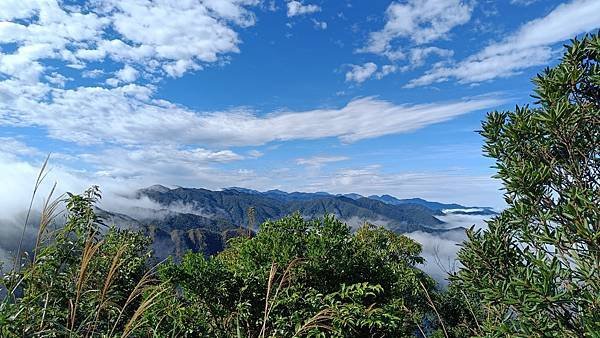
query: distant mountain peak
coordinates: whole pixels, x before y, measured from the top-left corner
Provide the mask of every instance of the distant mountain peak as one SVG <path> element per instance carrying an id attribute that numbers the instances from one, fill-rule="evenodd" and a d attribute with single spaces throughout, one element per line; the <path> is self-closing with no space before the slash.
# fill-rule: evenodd
<path id="1" fill-rule="evenodd" d="M 226 191 L 234 191 L 251 194 L 261 194 L 261 192 L 256 190 L 246 188 L 238 187 L 230 187 L 223 190 Z"/>
<path id="2" fill-rule="evenodd" d="M 283 191 L 279 189 L 273 189 L 271 190 L 266 191 L 263 193 L 269 193 L 280 194 L 284 194 L 286 195 L 290 193 Z"/>
<path id="3" fill-rule="evenodd" d="M 163 193 L 170 191 L 171 191 L 171 189 L 162 185 L 158 184 L 154 184 L 156 185 L 153 185 L 144 189 L 145 190 L 149 191 L 153 191 Z"/>
<path id="4" fill-rule="evenodd" d="M 339 194 L 335 196 L 341 196 L 349 198 L 355 200 L 357 200 L 361 198 L 363 198 L 365 197 L 361 195 L 356 193 L 349 193 L 345 194 Z"/>

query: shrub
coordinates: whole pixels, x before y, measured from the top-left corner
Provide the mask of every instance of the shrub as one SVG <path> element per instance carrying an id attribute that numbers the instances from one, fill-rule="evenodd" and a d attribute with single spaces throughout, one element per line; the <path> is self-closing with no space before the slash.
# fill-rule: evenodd
<path id="1" fill-rule="evenodd" d="M 179 298 L 183 306 L 178 311 L 185 316 L 169 318 L 173 326 L 179 326 L 180 334 L 228 337 L 237 335 L 258 337 L 273 336 L 334 336 L 345 337 L 368 336 L 400 336 L 413 335 L 430 311 L 426 301 L 426 292 L 433 292 L 434 282 L 414 265 L 421 262 L 420 245 L 408 238 L 380 228 L 365 226 L 353 235 L 347 226 L 331 217 L 308 221 L 297 214 L 277 221 L 264 223 L 255 238 L 235 238 L 230 243 L 230 247 L 215 257 L 206 258 L 200 254 L 187 254 L 179 265 L 170 263 L 161 271 L 162 278 L 171 283 L 173 290 L 180 290 Z"/>

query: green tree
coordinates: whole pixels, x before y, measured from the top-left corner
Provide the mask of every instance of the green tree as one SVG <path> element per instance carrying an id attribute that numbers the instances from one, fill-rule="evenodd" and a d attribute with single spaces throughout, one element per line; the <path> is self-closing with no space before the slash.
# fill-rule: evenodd
<path id="1" fill-rule="evenodd" d="M 513 336 L 528 337 L 598 337 L 600 330 L 600 94 L 600 36 L 596 34 L 572 41 L 558 65 L 545 71 L 534 79 L 536 106 L 517 107 L 513 112 L 490 112 L 480 134 L 485 138 L 484 152 L 496 160 L 497 176 L 503 182 L 507 207 L 502 213 L 488 222 L 488 230 L 467 232 L 469 239 L 458 255 L 463 267 L 454 278 L 454 283 L 480 300 L 485 313 L 479 334 L 497 337 Z"/>
<path id="2" fill-rule="evenodd" d="M 180 264 L 168 264 L 162 271 L 163 280 L 170 281 L 174 290 L 180 290 L 180 305 L 173 304 L 172 299 L 163 299 L 164 305 L 155 309 L 172 306 L 171 315 L 164 317 L 149 315 L 162 320 L 163 326 L 178 335 L 228 337 L 237 335 L 247 337 L 286 336 L 336 336 L 340 337 L 377 336 L 412 336 L 421 329 L 431 311 L 425 300 L 428 294 L 433 294 L 434 281 L 414 266 L 422 261 L 420 245 L 404 236 L 398 235 L 384 229 L 365 226 L 352 235 L 349 227 L 332 217 L 308 221 L 297 214 L 277 221 L 264 223 L 254 238 L 234 238 L 226 250 L 213 258 L 191 253 L 185 256 Z"/>

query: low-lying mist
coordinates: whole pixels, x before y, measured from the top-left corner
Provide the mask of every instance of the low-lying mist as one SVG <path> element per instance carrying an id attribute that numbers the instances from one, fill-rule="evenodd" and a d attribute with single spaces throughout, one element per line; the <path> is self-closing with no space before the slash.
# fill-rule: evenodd
<path id="1" fill-rule="evenodd" d="M 12 161 L 0 161 L 0 169 L 4 174 L 0 179 L 0 185 L 11 194 L 0 194 L 0 259 L 4 264 L 4 270 L 14 261 L 14 255 L 23 232 L 23 228 L 34 185 L 39 169 L 25 162 L 18 162 Z M 473 226 L 480 228 L 485 226 L 485 220 L 491 217 L 486 215 L 471 215 L 459 213 L 449 213 L 437 217 L 445 223 L 439 226 L 448 229 L 456 229 L 438 233 L 414 232 L 406 234 L 423 245 L 423 256 L 427 261 L 421 268 L 443 285 L 447 285 L 447 273 L 457 270 L 456 256 L 460 243 L 467 239 L 462 228 Z M 107 178 L 101 181 L 103 198 L 97 205 L 100 209 L 127 216 L 136 220 L 159 219 L 174 213 L 187 213 L 207 217 L 212 216 L 203 210 L 201 206 L 191 203 L 175 203 L 165 206 L 151 200 L 146 196 L 138 196 L 135 192 L 139 186 L 125 185 Z M 40 211 L 46 198 L 54 183 L 59 182 L 52 198 L 58 198 L 68 191 L 79 193 L 89 187 L 89 180 L 84 176 L 78 176 L 67 172 L 58 167 L 54 167 L 49 172 L 34 198 L 30 220 L 25 233 L 23 244 L 23 249 L 31 249 L 35 242 Z M 355 230 L 364 220 L 349 218 L 346 222 Z M 126 218 L 107 219 L 108 225 L 112 222 L 117 226 L 128 227 L 132 224 L 119 224 Z M 376 224 L 385 226 L 384 220 L 373 220 Z M 56 223 L 64 222 L 64 218 L 58 217 Z M 58 212 L 64 211 L 59 208 Z"/>

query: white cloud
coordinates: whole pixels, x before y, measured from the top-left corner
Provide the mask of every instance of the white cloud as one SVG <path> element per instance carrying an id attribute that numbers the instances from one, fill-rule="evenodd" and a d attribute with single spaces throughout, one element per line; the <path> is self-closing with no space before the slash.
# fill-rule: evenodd
<path id="1" fill-rule="evenodd" d="M 393 48 L 392 43 L 395 39 L 402 38 L 411 40 L 414 44 L 423 44 L 446 37 L 452 28 L 464 24 L 470 20 L 472 9 L 470 3 L 460 0 L 409 0 L 405 3 L 392 2 L 386 10 L 386 24 L 382 30 L 370 33 L 368 44 L 358 51 L 386 55 L 392 59 L 399 59 L 403 53 Z"/>
<path id="2" fill-rule="evenodd" d="M 534 3 L 540 1 L 538 0 L 511 0 L 510 3 L 516 5 L 528 6 Z"/>
<path id="3" fill-rule="evenodd" d="M 381 71 L 377 72 L 375 75 L 375 76 L 377 79 L 381 79 L 386 76 L 393 73 L 397 72 L 404 69 L 395 65 L 384 65 L 381 67 Z"/>
<path id="4" fill-rule="evenodd" d="M 362 65 L 350 65 L 351 69 L 345 74 L 345 78 L 347 82 L 352 82 L 361 83 L 365 81 L 371 77 L 377 70 L 377 66 L 374 62 L 369 62 Z"/>
<path id="5" fill-rule="evenodd" d="M 54 72 L 49 75 L 46 76 L 46 80 L 50 83 L 59 87 L 64 87 L 67 82 L 73 80 L 73 78 L 69 78 L 57 72 Z"/>
<path id="6" fill-rule="evenodd" d="M 103 75 L 104 73 L 104 71 L 100 69 L 96 69 L 92 70 L 87 70 L 82 72 L 82 77 L 85 78 L 93 78 L 91 79 L 97 78 Z"/>
<path id="7" fill-rule="evenodd" d="M 258 150 L 254 149 L 249 151 L 248 150 L 247 155 L 251 158 L 258 158 L 263 156 L 264 154 L 264 153 Z"/>
<path id="8" fill-rule="evenodd" d="M 27 145 L 22 141 L 15 138 L 9 137 L 0 137 L 0 155 L 5 158 L 13 158 L 27 156 L 38 156 L 42 154 L 38 150 Z"/>
<path id="9" fill-rule="evenodd" d="M 267 10 L 273 12 L 277 11 L 279 9 L 277 5 L 275 0 L 270 0 L 266 5 Z"/>
<path id="10" fill-rule="evenodd" d="M 409 237 L 422 245 L 422 251 L 421 256 L 425 259 L 425 263 L 419 267 L 443 286 L 448 286 L 447 278 L 449 273 L 453 273 L 457 271 L 459 264 L 457 260 L 457 254 L 460 248 L 460 244 L 466 239 L 466 235 L 460 233 L 438 234 L 427 233 L 418 231 L 406 234 Z"/>
<path id="11" fill-rule="evenodd" d="M 171 176 L 179 175 L 193 177 L 195 172 L 210 171 L 212 163 L 225 163 L 244 159 L 244 157 L 230 150 L 214 151 L 202 148 L 183 148 L 171 145 L 149 145 L 141 147 L 108 148 L 98 153 L 84 154 L 78 156 L 83 160 L 100 168 L 96 175 L 118 178 L 141 178 Z"/>
<path id="12" fill-rule="evenodd" d="M 403 72 L 411 70 L 420 67 L 424 65 L 427 58 L 431 55 L 436 55 L 443 58 L 449 58 L 454 55 L 453 51 L 436 47 L 417 47 L 410 49 L 407 55 L 403 56 L 408 58 L 408 63 L 402 66 L 394 65 L 396 64 L 384 65 L 382 66 L 380 71 L 374 74 L 376 79 L 381 79 L 388 75 L 398 72 Z"/>
<path id="13" fill-rule="evenodd" d="M 124 83 L 129 83 L 133 82 L 137 79 L 139 72 L 134 68 L 128 65 L 125 65 L 123 69 L 119 70 L 116 74 L 117 78 Z"/>
<path id="14" fill-rule="evenodd" d="M 300 165 L 317 168 L 321 167 L 326 164 L 349 160 L 349 158 L 344 156 L 315 156 L 308 158 L 300 158 L 296 159 L 296 164 Z"/>
<path id="15" fill-rule="evenodd" d="M 108 85 L 115 87 L 121 84 L 125 84 L 135 82 L 138 77 L 139 73 L 137 70 L 129 65 L 125 65 L 124 67 L 115 73 L 115 77 L 107 79 L 106 82 Z"/>
<path id="16" fill-rule="evenodd" d="M 11 80 L 0 81 L 0 125 L 43 127 L 52 138 L 84 144 L 94 144 L 109 142 L 125 145 L 137 145 L 154 143 L 232 145 L 259 145 L 278 140 L 317 139 L 327 137 L 336 137 L 346 143 L 386 135 L 408 132 L 479 110 L 494 108 L 507 100 L 496 95 L 461 99 L 456 101 L 413 105 L 399 105 L 372 97 L 354 99 L 341 108 L 319 109 L 298 112 L 286 111 L 260 116 L 245 110 L 206 113 L 193 111 L 166 101 L 152 98 L 153 88 L 132 84 L 112 89 L 96 87 L 82 87 L 74 89 L 52 89 L 42 84 L 27 85 Z"/>
<path id="17" fill-rule="evenodd" d="M 321 7 L 317 5 L 311 4 L 306 4 L 306 5 L 299 1 L 294 0 L 287 2 L 287 16 L 290 17 L 318 12 L 321 11 Z"/>
<path id="18" fill-rule="evenodd" d="M 560 5 L 544 17 L 533 20 L 523 25 L 515 32 L 503 40 L 489 45 L 479 52 L 452 66 L 437 65 L 422 76 L 409 82 L 408 87 L 420 86 L 455 79 L 462 83 L 479 82 L 514 75 L 529 67 L 547 64 L 553 55 L 551 45 L 566 40 L 584 32 L 588 32 L 600 26 L 600 2 L 596 0 L 575 0 L 568 3 Z"/>
<path id="19" fill-rule="evenodd" d="M 437 234 L 435 233 L 427 233 L 419 231 L 406 234 L 409 237 L 418 242 L 422 245 L 422 256 L 427 261 L 420 268 L 426 272 L 443 286 L 448 284 L 448 273 L 455 273 L 461 266 L 457 258 L 457 254 L 460 249 L 460 245 L 467 239 L 465 232 L 457 230 Z M 476 229 L 487 228 L 487 222 L 492 216 L 466 215 L 436 216 L 446 223 L 441 226 L 447 229 L 462 227 L 463 228 L 468 228 L 474 225 Z"/>
<path id="20" fill-rule="evenodd" d="M 425 199 L 447 203 L 458 203 L 466 205 L 481 205 L 481 203 L 500 209 L 504 204 L 501 194 L 498 190 L 501 186 L 499 181 L 490 178 L 491 175 L 474 175 L 460 171 L 422 172 L 391 172 L 378 165 L 370 165 L 370 166 L 341 169 L 326 177 L 305 178 L 307 185 L 303 188 L 308 191 L 327 191 L 339 193 L 357 193 L 367 196 L 372 195 L 391 194 L 399 198 L 411 198 L 417 196 Z"/>
<path id="21" fill-rule="evenodd" d="M 32 83 L 36 82 L 46 69 L 39 60 L 52 59 L 59 60 L 73 67 L 82 68 L 90 61 L 103 61 L 107 59 L 120 63 L 126 64 L 125 68 L 138 65 L 140 70 L 157 75 L 181 76 L 186 71 L 200 69 L 202 63 L 216 63 L 223 54 L 239 52 L 239 36 L 232 26 L 247 27 L 255 24 L 255 16 L 246 8 L 258 4 L 259 0 L 225 0 L 187 1 L 172 0 L 88 1 L 80 5 L 64 5 L 56 0 L 38 1 L 11 1 L 0 3 L 0 16 L 4 21 L 0 22 L 0 43 L 14 43 L 19 48 L 9 53 L 0 53 L 0 73 Z"/>
<path id="22" fill-rule="evenodd" d="M 318 30 L 326 30 L 328 26 L 326 21 L 319 21 L 315 19 L 312 19 L 313 25 L 314 28 Z"/>
<path id="23" fill-rule="evenodd" d="M 42 59 L 59 59 L 69 63 L 78 63 L 73 53 L 76 46 L 87 41 L 95 41 L 100 39 L 103 30 L 110 21 L 93 13 L 65 12 L 56 1 L 36 2 L 26 2 L 28 10 L 18 10 L 11 13 L 4 22 L 0 22 L 0 43 L 15 43 L 18 47 L 15 51 L 9 54 L 0 54 L 0 72 L 30 82 L 36 82 L 44 71 L 44 67 L 38 62 Z M 19 8 L 19 5 L 9 2 L 9 7 Z M 37 19 L 29 20 L 29 16 L 37 15 Z M 11 21 L 19 18 L 21 21 Z"/>
<path id="24" fill-rule="evenodd" d="M 0 20 L 10 20 L 15 19 L 26 18 L 32 15 L 35 11 L 37 7 L 37 0 L 4 0 L 0 2 Z"/>
<path id="25" fill-rule="evenodd" d="M 436 55 L 443 58 L 447 58 L 451 57 L 455 54 L 452 50 L 444 49 L 436 47 L 428 47 L 420 48 L 412 48 L 409 55 L 410 67 L 414 68 L 422 66 L 430 55 Z"/>

